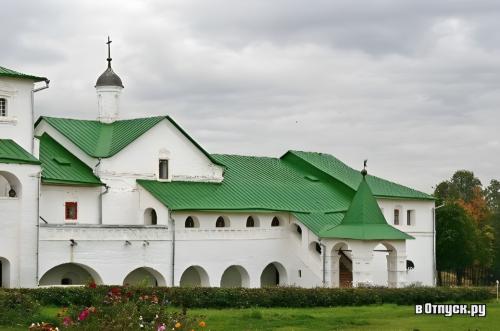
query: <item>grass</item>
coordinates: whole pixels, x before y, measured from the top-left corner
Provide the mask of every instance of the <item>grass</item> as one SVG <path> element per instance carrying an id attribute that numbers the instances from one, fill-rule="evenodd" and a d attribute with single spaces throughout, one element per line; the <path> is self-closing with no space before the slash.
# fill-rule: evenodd
<path id="1" fill-rule="evenodd" d="M 197 309 L 189 310 L 190 314 L 206 316 L 207 330 L 273 330 L 286 331 L 317 330 L 432 330 L 498 330 L 500 325 L 500 303 L 490 302 L 487 305 L 487 316 L 483 318 L 463 316 L 446 317 L 442 316 L 414 315 L 414 306 L 399 306 L 390 304 L 354 307 L 317 308 L 305 308 L 301 309 L 287 308 L 224 309 L 219 310 L 213 309 Z M 42 313 L 47 319 L 53 319 L 59 309 L 55 307 L 44 307 Z M 1 331 L 14 331 L 27 330 L 27 328 L 0 328 Z"/>

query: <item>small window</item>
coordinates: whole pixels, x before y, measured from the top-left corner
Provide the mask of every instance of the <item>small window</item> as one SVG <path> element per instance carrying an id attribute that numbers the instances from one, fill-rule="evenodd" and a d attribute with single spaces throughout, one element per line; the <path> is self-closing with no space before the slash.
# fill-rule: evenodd
<path id="1" fill-rule="evenodd" d="M 216 227 L 221 228 L 225 227 L 225 221 L 223 217 L 221 216 L 219 216 L 216 221 Z"/>
<path id="2" fill-rule="evenodd" d="M 194 228 L 195 225 L 194 220 L 191 216 L 190 216 L 186 218 L 185 224 L 185 228 Z"/>
<path id="3" fill-rule="evenodd" d="M 302 235 L 302 230 L 300 226 L 296 225 L 296 230 L 299 235 Z"/>
<path id="4" fill-rule="evenodd" d="M 168 160 L 166 159 L 163 159 L 159 160 L 159 179 L 167 179 L 169 178 L 168 165 Z"/>
<path id="5" fill-rule="evenodd" d="M 0 98 L 0 117 L 6 117 L 7 115 L 7 100 L 4 98 Z"/>
<path id="6" fill-rule="evenodd" d="M 72 279 L 68 278 L 62 278 L 61 281 L 61 285 L 71 285 L 73 284 Z"/>
<path id="7" fill-rule="evenodd" d="M 151 211 L 151 225 L 157 225 L 157 214 L 155 210 L 153 208 Z"/>
<path id="8" fill-rule="evenodd" d="M 276 217 L 275 216 L 272 220 L 271 226 L 274 227 L 280 226 L 280 220 Z"/>
<path id="9" fill-rule="evenodd" d="M 399 209 L 394 209 L 394 225 L 398 225 L 400 224 L 399 219 L 400 213 Z"/>
<path id="10" fill-rule="evenodd" d="M 250 216 L 247 218 L 246 227 L 253 227 L 255 226 L 255 222 L 253 217 L 251 216 Z"/>
<path id="11" fill-rule="evenodd" d="M 410 226 L 415 225 L 415 223 L 414 210 L 407 210 L 407 225 Z"/>
<path id="12" fill-rule="evenodd" d="M 66 202 L 65 205 L 65 219 L 68 220 L 76 220 L 77 218 L 77 202 Z"/>
<path id="13" fill-rule="evenodd" d="M 406 267 L 407 271 L 412 270 L 416 267 L 415 266 L 413 262 L 414 261 L 408 260 L 406 260 Z"/>
<path id="14" fill-rule="evenodd" d="M 315 244 L 315 249 L 318 254 L 321 254 L 321 245 L 318 243 Z"/>

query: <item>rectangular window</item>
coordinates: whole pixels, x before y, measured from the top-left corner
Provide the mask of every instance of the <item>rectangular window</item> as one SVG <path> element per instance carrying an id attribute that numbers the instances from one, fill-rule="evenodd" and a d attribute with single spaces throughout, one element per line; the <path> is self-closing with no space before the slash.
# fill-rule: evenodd
<path id="1" fill-rule="evenodd" d="M 159 161 L 159 178 L 162 179 L 168 179 L 168 161 L 167 159 L 163 159 Z"/>
<path id="2" fill-rule="evenodd" d="M 415 219 L 414 219 L 415 217 L 414 210 L 407 210 L 407 225 L 410 226 L 415 225 Z"/>
<path id="3" fill-rule="evenodd" d="M 0 116 L 4 117 L 7 116 L 7 104 L 6 99 L 2 98 L 0 98 Z"/>
<path id="4" fill-rule="evenodd" d="M 399 209 L 395 209 L 394 212 L 394 225 L 399 225 L 399 216 L 400 212 Z"/>
<path id="5" fill-rule="evenodd" d="M 65 219 L 68 220 L 77 220 L 77 202 L 66 202 L 65 205 Z"/>

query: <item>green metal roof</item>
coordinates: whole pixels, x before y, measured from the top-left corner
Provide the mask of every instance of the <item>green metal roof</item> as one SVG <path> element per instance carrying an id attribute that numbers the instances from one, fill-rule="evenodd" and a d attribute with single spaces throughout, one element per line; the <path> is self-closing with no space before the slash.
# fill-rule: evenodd
<path id="1" fill-rule="evenodd" d="M 22 73 L 13 70 L 0 66 L 0 77 L 6 77 L 17 78 L 33 80 L 34 82 L 44 81 L 48 79 L 44 77 L 40 77 Z"/>
<path id="2" fill-rule="evenodd" d="M 360 185 L 362 177 L 360 172 L 348 166 L 330 154 L 312 152 L 294 151 L 288 151 L 282 158 L 296 157 L 313 166 L 354 190 Z M 405 198 L 414 199 L 435 200 L 431 195 L 413 189 L 375 176 L 367 175 L 366 179 L 375 196 L 381 198 L 394 198 L 403 199 Z"/>
<path id="3" fill-rule="evenodd" d="M 376 200 L 371 191 L 367 181 L 363 178 L 349 208 L 340 223 L 332 225 L 328 230 L 323 228 L 320 232 L 320 237 L 340 238 L 364 240 L 394 240 L 415 239 L 403 232 L 389 225 L 385 219 Z"/>
<path id="4" fill-rule="evenodd" d="M 345 187 L 333 185 L 324 175 L 309 172 L 305 169 L 285 161 L 275 158 L 228 155 L 212 155 L 215 159 L 226 166 L 223 183 L 185 182 L 162 182 L 150 180 L 138 180 L 137 182 L 171 210 L 252 210 L 289 211 L 301 212 L 346 210 L 355 192 Z M 305 177 L 312 174 L 324 180 L 313 181 Z"/>
<path id="5" fill-rule="evenodd" d="M 385 239 L 410 239 L 411 237 L 387 224 L 369 187 L 367 181 L 362 181 L 359 187 L 354 189 L 314 166 L 293 156 L 277 158 L 230 155 L 212 155 L 215 159 L 226 166 L 223 183 L 191 182 L 163 182 L 152 180 L 137 180 L 138 183 L 172 211 L 185 211 L 189 210 L 210 211 L 290 211 L 297 219 L 317 235 L 322 238 Z M 370 186 L 386 182 L 374 180 Z"/>
<path id="6" fill-rule="evenodd" d="M 107 158 L 112 157 L 163 120 L 168 120 L 187 138 L 211 160 L 216 161 L 174 121 L 168 116 L 153 117 L 133 119 L 116 121 L 112 123 L 104 123 L 94 120 L 87 120 L 47 117 L 40 117 L 35 125 L 37 125 L 44 120 L 87 154 L 92 157 L 97 158 Z"/>
<path id="7" fill-rule="evenodd" d="M 40 160 L 42 163 L 42 182 L 45 184 L 69 185 L 90 186 L 98 186 L 103 184 L 98 177 L 94 175 L 92 169 L 67 150 L 46 133 L 44 133 L 40 138 Z"/>
<path id="8" fill-rule="evenodd" d="M 40 161 L 38 160 L 32 155 L 25 150 L 15 142 L 10 139 L 0 139 L 0 163 L 28 164 L 40 164 Z"/>

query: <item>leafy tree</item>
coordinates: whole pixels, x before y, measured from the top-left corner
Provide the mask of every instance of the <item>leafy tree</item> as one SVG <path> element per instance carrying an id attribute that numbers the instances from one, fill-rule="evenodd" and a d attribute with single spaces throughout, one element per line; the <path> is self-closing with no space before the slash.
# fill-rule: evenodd
<path id="1" fill-rule="evenodd" d="M 441 271 L 455 271 L 457 278 L 457 284 L 461 286 L 465 268 L 472 266 L 477 253 L 476 244 L 478 238 L 476 228 L 474 222 L 464 209 L 459 203 L 451 202 L 441 208 L 436 210 L 436 245 L 437 269 Z"/>
<path id="2" fill-rule="evenodd" d="M 438 202 L 461 200 L 466 202 L 470 202 L 475 196 L 475 192 L 477 188 L 481 189 L 482 185 L 479 179 L 475 177 L 473 171 L 463 170 L 457 170 L 453 175 L 450 180 L 441 182 L 436 188 L 434 194 L 438 200 Z"/>
<path id="3" fill-rule="evenodd" d="M 500 211 L 500 181 L 496 180 L 491 180 L 489 186 L 485 189 L 485 193 L 488 206 L 493 213 L 499 213 Z"/>

